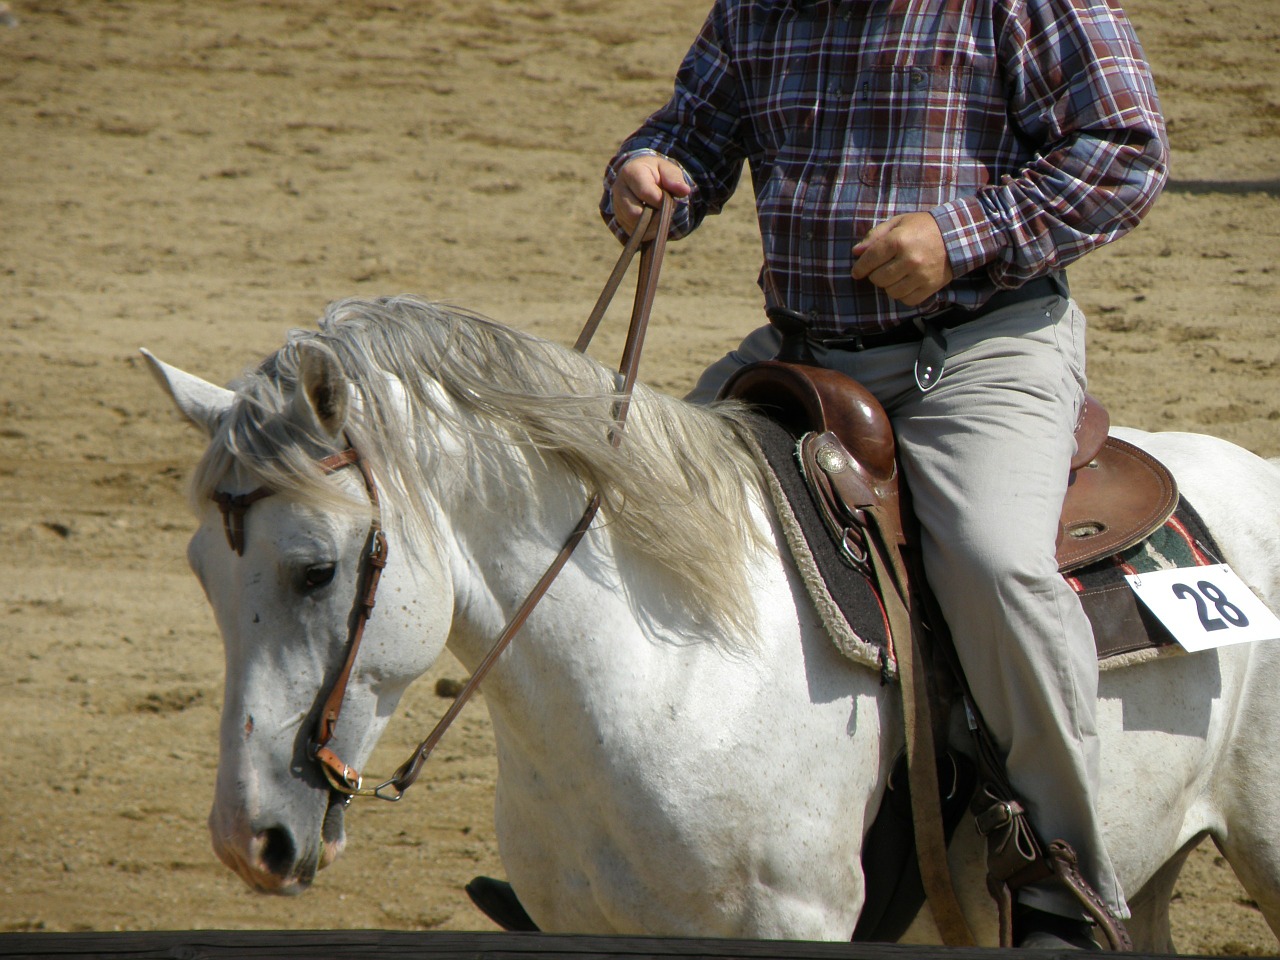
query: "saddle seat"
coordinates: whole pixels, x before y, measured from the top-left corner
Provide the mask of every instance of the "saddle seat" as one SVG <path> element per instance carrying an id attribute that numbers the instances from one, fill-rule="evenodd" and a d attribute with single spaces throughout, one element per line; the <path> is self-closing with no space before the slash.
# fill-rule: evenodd
<path id="1" fill-rule="evenodd" d="M 911 521 L 903 515 L 902 505 L 906 493 L 900 480 L 893 429 L 884 408 L 865 387 L 840 372 L 810 365 L 771 360 L 745 366 L 729 379 L 720 396 L 746 403 L 800 438 L 814 434 L 820 443 L 848 456 L 840 482 L 828 484 L 823 496 L 834 495 L 843 500 L 841 512 L 851 517 L 872 503 L 884 507 L 882 515 L 897 522 L 897 530 L 889 531 L 899 544 L 907 542 Z M 1075 434 L 1077 448 L 1061 516 L 1057 558 L 1063 574 L 1124 550 L 1143 539 L 1168 520 L 1178 502 L 1177 486 L 1166 467 L 1137 447 L 1108 435 L 1109 414 L 1097 400 L 1088 395 Z M 818 467 L 822 467 L 822 453 L 815 453 Z"/>

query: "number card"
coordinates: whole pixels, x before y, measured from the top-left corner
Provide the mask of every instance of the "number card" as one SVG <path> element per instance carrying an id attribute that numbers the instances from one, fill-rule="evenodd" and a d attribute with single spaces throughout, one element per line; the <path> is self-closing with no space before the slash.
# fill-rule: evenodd
<path id="1" fill-rule="evenodd" d="M 1174 569 L 1125 576 L 1132 589 L 1184 649 L 1193 652 L 1244 642 L 1280 638 L 1280 620 L 1226 564 Z"/>

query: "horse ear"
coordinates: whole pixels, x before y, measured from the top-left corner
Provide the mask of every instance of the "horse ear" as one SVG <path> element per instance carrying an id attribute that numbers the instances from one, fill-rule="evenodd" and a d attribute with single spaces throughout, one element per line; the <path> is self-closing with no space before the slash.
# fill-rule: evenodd
<path id="1" fill-rule="evenodd" d="M 146 360 L 151 373 L 161 387 L 169 396 L 181 414 L 188 420 L 212 436 L 231 405 L 235 395 L 233 391 L 215 385 L 161 361 L 144 348 L 139 349 Z"/>
<path id="2" fill-rule="evenodd" d="M 298 389 L 294 402 L 301 412 L 305 411 L 328 437 L 335 439 L 341 435 L 346 425 L 350 404 L 350 391 L 347 379 L 333 355 L 327 350 L 302 344 L 299 348 L 300 354 Z"/>

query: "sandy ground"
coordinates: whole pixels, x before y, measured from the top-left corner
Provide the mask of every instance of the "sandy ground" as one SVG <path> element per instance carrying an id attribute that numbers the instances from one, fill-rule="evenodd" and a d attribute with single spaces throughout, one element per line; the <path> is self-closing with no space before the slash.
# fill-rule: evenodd
<path id="1" fill-rule="evenodd" d="M 411 291 L 450 300 L 570 342 L 617 253 L 594 213 L 600 169 L 615 143 L 667 94 L 669 76 L 704 12 L 688 0 L 350 0 L 346 3 L 166 0 L 16 0 L 0 24 L 0 536 L 0 756 L 10 784 L 0 817 L 0 930 L 310 927 L 488 929 L 460 890 L 474 873 L 501 874 L 490 820 L 494 764 L 483 707 L 473 708 L 421 785 L 403 804 L 359 807 L 348 816 L 349 853 L 302 899 L 253 896 L 211 857 L 203 825 L 213 782 L 221 671 L 220 641 L 183 554 L 190 523 L 180 492 L 201 441 L 174 416 L 138 362 L 137 346 L 223 383 L 338 296 Z M 1129 7 L 1153 62 L 1170 122 L 1177 182 L 1138 233 L 1076 267 L 1072 284 L 1091 317 L 1091 383 L 1121 424 L 1213 432 L 1271 457 L 1280 453 L 1276 308 L 1280 121 L 1280 42 L 1273 0 L 1132 0 Z M 743 198 L 693 240 L 672 250 L 643 372 L 653 384 L 677 392 L 759 318 L 757 234 Z M 1180 947 L 1190 953 L 1276 953 L 1277 942 L 1213 850 L 1196 853 L 1173 904 Z M 429 677 L 408 700 L 373 766 L 389 767 L 443 707 Z M 616 332 L 602 342 L 602 356 L 615 356 Z"/>

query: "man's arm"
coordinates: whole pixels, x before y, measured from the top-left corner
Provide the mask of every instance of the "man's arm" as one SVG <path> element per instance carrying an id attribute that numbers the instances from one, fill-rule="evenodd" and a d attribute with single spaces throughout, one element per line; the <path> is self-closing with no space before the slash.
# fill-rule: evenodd
<path id="1" fill-rule="evenodd" d="M 1121 11 L 1104 0 L 1003 0 L 1007 17 L 1000 32 L 999 51 L 1010 81 L 1010 116 L 1025 141 L 1042 145 L 1032 160 L 1014 175 L 931 211 L 946 246 L 951 271 L 958 276 L 983 266 L 997 286 L 1013 287 L 1062 267 L 1135 227 L 1159 195 L 1167 176 L 1168 144 L 1152 77 L 1135 34 Z"/>
<path id="2" fill-rule="evenodd" d="M 729 50 L 727 1 L 718 0 L 678 70 L 672 98 L 623 143 L 606 169 L 604 194 L 599 208 L 607 224 L 621 239 L 633 228 L 640 211 L 639 202 L 656 207 L 663 188 L 682 201 L 677 208 L 672 228 L 672 237 L 681 237 L 696 227 L 707 214 L 718 212 L 737 186 L 743 160 L 737 78 Z"/>

